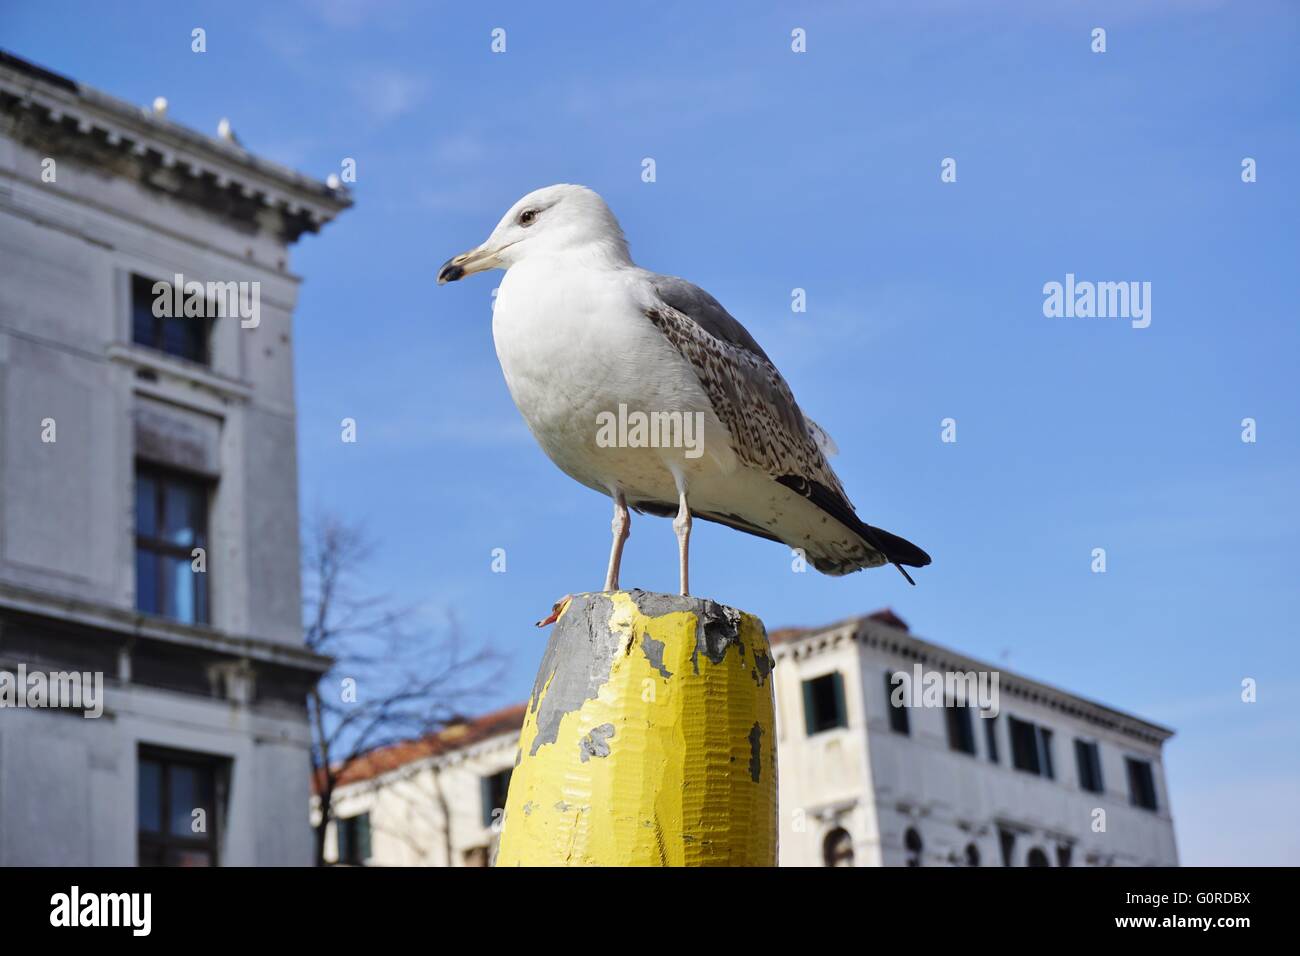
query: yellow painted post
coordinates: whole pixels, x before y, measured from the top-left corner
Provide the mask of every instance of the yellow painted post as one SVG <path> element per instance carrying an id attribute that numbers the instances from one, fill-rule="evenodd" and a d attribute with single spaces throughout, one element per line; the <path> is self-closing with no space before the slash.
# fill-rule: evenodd
<path id="1" fill-rule="evenodd" d="M 777 857 L 777 781 L 771 651 L 760 619 L 705 599 L 636 591 L 579 594 L 570 599 L 554 626 L 524 719 L 517 762 L 510 782 L 496 866 L 775 866 Z"/>

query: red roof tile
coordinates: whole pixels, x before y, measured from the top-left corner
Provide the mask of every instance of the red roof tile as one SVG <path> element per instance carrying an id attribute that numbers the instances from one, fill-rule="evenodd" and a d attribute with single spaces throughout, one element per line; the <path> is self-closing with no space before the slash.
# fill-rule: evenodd
<path id="1" fill-rule="evenodd" d="M 439 731 L 411 740 L 398 742 L 366 753 L 349 764 L 335 783 L 340 786 L 359 782 L 377 777 L 414 761 L 455 751 L 481 741 L 507 733 L 517 733 L 522 725 L 527 704 L 517 704 L 459 723 L 452 724 Z M 318 779 L 313 782 L 313 792 L 319 793 L 322 781 Z"/>
<path id="2" fill-rule="evenodd" d="M 893 611 L 892 608 L 884 608 L 867 615 L 868 619 L 872 620 L 906 631 L 910 632 L 910 629 L 906 622 Z"/>

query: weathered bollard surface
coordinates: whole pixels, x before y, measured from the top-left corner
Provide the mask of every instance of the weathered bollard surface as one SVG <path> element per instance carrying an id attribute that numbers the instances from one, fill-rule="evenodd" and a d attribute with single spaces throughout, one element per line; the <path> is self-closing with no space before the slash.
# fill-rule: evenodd
<path id="1" fill-rule="evenodd" d="M 509 788 L 496 865 L 581 866 L 775 866 L 777 847 L 777 779 L 771 651 L 760 619 L 706 599 L 633 591 L 574 595 L 556 622 L 534 686 L 521 733 L 519 754 Z"/>

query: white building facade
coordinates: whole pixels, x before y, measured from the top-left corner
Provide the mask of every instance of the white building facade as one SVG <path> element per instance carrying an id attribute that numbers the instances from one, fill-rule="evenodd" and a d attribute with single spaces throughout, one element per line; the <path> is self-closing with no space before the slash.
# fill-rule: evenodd
<path id="1" fill-rule="evenodd" d="M 782 865 L 949 865 L 1130 866 L 1178 865 L 1161 749 L 1171 730 L 970 658 L 913 636 L 899 618 L 886 611 L 812 631 L 773 634 L 777 707 Z M 982 717 L 979 707 L 955 707 L 947 693 L 921 706 L 894 708 L 898 673 L 916 677 L 918 664 L 922 675 L 990 675 L 997 674 L 996 717 Z"/>
<path id="2" fill-rule="evenodd" d="M 784 866 L 1176 866 L 1177 855 L 1161 749 L 1171 730 L 978 661 L 915 637 L 898 617 L 884 610 L 822 629 L 773 632 L 780 808 L 780 863 Z M 492 858 L 523 711 L 519 706 L 454 728 L 442 735 L 388 750 L 336 792 L 337 823 L 330 836 L 331 860 L 368 865 L 484 865 Z M 919 706 L 895 708 L 891 699 L 903 672 L 920 688 L 928 675 L 986 675 L 983 687 L 996 693 L 968 704 L 995 703 L 996 716 L 984 717 L 977 706 L 957 707 L 948 695 L 915 698 Z"/>
<path id="3" fill-rule="evenodd" d="M 316 231 L 351 203 L 346 194 L 254 156 L 229 139 L 209 138 L 167 120 L 163 109 L 143 110 L 0 51 L 0 865 L 308 865 L 313 857 L 307 817 L 309 736 L 304 698 L 329 662 L 304 650 L 301 624 L 292 315 L 300 280 L 287 269 L 288 249 L 303 232 Z M 103 683 L 98 717 L 32 692 L 42 679 L 70 674 Z M 199 285 L 193 315 L 165 315 L 156 283 Z"/>

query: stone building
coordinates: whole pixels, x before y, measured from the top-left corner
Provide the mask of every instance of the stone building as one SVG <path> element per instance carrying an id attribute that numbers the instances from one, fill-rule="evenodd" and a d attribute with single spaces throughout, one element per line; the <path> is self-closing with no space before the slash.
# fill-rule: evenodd
<path id="1" fill-rule="evenodd" d="M 289 246 L 351 205 L 347 193 L 257 157 L 229 137 L 209 137 L 167 120 L 163 103 L 144 109 L 0 52 L 0 865 L 309 864 L 307 691 L 329 662 L 304 649 L 301 627 L 292 319 L 300 279 L 288 269 Z M 100 682 L 99 716 L 88 715 L 85 697 Z"/>
<path id="2" fill-rule="evenodd" d="M 782 865 L 1038 865 L 1043 866 L 1178 865 L 1170 803 L 1161 749 L 1173 731 L 919 638 L 891 611 L 883 611 L 823 628 L 774 632 L 781 818 Z M 952 695 L 960 677 L 987 675 L 995 707 L 982 709 L 979 700 Z"/>

